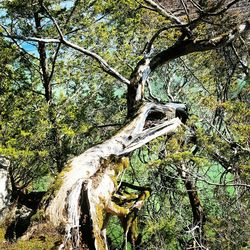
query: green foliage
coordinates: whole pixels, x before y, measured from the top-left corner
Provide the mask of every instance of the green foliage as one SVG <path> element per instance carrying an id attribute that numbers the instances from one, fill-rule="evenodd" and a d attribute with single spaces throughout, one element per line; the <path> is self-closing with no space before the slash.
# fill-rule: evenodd
<path id="1" fill-rule="evenodd" d="M 169 214 L 166 214 L 166 218 L 162 217 L 155 221 L 149 220 L 147 223 L 143 232 L 143 241 L 146 246 L 147 244 L 147 249 L 155 249 L 156 247 L 160 249 L 163 249 L 167 247 L 169 249 L 178 249 L 178 244 L 176 240 L 176 235 L 178 232 L 178 226 L 176 225 L 176 221 L 175 216 L 171 218 Z M 153 240 L 151 239 L 159 239 L 158 244 L 153 243 L 151 246 L 150 242 Z"/>
<path id="2" fill-rule="evenodd" d="M 119 219 L 116 217 L 112 217 L 110 220 L 109 225 L 107 229 L 107 234 L 110 239 L 111 239 L 112 245 L 115 249 L 118 249 L 122 246 L 124 233 L 122 227 L 120 225 Z"/>

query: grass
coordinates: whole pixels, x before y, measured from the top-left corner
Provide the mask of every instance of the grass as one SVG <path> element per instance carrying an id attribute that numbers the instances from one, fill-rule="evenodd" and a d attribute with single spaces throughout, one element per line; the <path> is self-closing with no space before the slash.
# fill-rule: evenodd
<path id="1" fill-rule="evenodd" d="M 42 225 L 39 229 L 34 231 L 34 232 L 28 240 L 19 240 L 13 243 L 6 241 L 4 237 L 5 233 L 5 229 L 2 227 L 0 227 L 0 249 L 9 250 L 47 250 L 51 249 L 56 246 L 60 245 L 61 240 L 61 236 L 54 230 L 50 228 L 46 225 Z"/>

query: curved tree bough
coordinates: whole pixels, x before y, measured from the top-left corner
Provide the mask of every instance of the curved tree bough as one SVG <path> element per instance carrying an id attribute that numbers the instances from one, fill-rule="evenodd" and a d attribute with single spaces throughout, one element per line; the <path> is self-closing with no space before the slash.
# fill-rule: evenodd
<path id="1" fill-rule="evenodd" d="M 89 149 L 82 154 L 72 159 L 69 164 L 70 170 L 62 177 L 62 185 L 46 210 L 46 214 L 51 222 L 56 226 L 62 226 L 66 227 L 67 235 L 64 243 L 61 247 L 63 248 L 68 241 L 74 247 L 85 244 L 88 248 L 103 249 L 107 249 L 107 245 L 103 215 L 107 213 L 117 215 L 121 217 L 131 212 L 130 208 L 119 206 L 112 201 L 112 197 L 117 188 L 115 181 L 125 166 L 126 165 L 123 161 L 115 162 L 111 160 L 112 156 L 121 157 L 144 145 L 150 141 L 160 136 L 174 133 L 182 123 L 180 119 L 175 115 L 177 108 L 185 108 L 184 104 L 166 104 L 166 105 L 150 103 L 145 103 L 139 110 L 132 121 L 110 139 Z M 89 206 L 89 215 L 93 229 L 92 236 L 86 236 L 90 233 L 79 228 L 83 228 L 86 221 L 86 216 L 84 210 L 88 210 L 85 206 Z M 142 207 L 142 202 L 134 205 Z M 147 123 L 151 124 L 149 128 L 144 127 L 148 127 Z M 82 237 L 79 235 L 81 230 Z M 93 242 L 90 240 L 93 236 Z M 88 242 L 85 241 L 90 238 Z"/>

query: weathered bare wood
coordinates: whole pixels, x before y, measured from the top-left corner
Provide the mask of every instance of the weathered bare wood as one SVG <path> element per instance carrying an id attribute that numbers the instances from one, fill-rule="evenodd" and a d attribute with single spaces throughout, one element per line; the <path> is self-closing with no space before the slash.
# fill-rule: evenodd
<path id="1" fill-rule="evenodd" d="M 130 209 L 120 207 L 113 203 L 111 199 L 113 194 L 117 188 L 114 181 L 125 166 L 123 162 L 114 163 L 110 160 L 113 155 L 120 157 L 133 151 L 159 136 L 175 132 L 182 123 L 180 119 L 175 117 L 176 105 L 169 104 L 165 105 L 150 103 L 146 103 L 141 107 L 132 121 L 115 135 L 111 138 L 103 143 L 89 149 L 82 154 L 72 159 L 68 166 L 69 170 L 61 179 L 62 184 L 46 211 L 48 218 L 55 226 L 64 225 L 67 231 L 67 239 L 72 241 L 72 229 L 74 229 L 79 238 L 74 237 L 74 244 L 80 244 L 80 237 L 78 232 L 81 222 L 81 208 L 80 203 L 81 193 L 84 189 L 87 193 L 90 216 L 92 221 L 94 244 L 96 249 L 107 249 L 106 236 L 103 219 L 102 217 L 104 212 L 115 214 L 119 216 L 125 215 L 129 213 Z M 154 113 L 162 113 L 163 120 L 155 120 L 153 126 L 145 129 L 145 125 L 147 121 Z"/>
<path id="2" fill-rule="evenodd" d="M 229 44 L 241 34 L 249 30 L 250 25 L 249 21 L 230 31 L 217 37 L 205 40 L 197 40 L 186 34 L 173 45 L 150 58 L 145 58 L 138 63 L 129 80 L 124 77 L 107 63 L 104 59 L 94 52 L 88 50 L 66 40 L 62 32 L 55 19 L 46 11 L 54 23 L 59 35 L 59 39 L 49 39 L 33 37 L 26 37 L 11 35 L 5 27 L 6 36 L 24 40 L 34 41 L 41 44 L 48 43 L 61 43 L 82 53 L 97 61 L 103 71 L 114 77 L 124 83 L 128 86 L 128 92 L 127 96 L 128 104 L 128 113 L 130 117 L 134 117 L 131 122 L 110 139 L 89 149 L 82 154 L 72 159 L 64 173 L 59 176 L 57 181 L 61 182 L 60 187 L 51 201 L 46 211 L 49 220 L 56 226 L 63 226 L 66 230 L 65 242 L 60 246 L 63 248 L 69 243 L 74 249 L 80 246 L 78 245 L 85 244 L 90 249 L 107 249 L 107 246 L 104 217 L 105 214 L 115 214 L 118 216 L 125 216 L 131 211 L 129 207 L 123 207 L 118 205 L 112 201 L 112 197 L 117 188 L 115 180 L 126 166 L 126 161 L 122 160 L 114 161 L 112 159 L 114 155 L 120 159 L 124 155 L 128 154 L 138 148 L 159 136 L 174 133 L 182 123 L 180 119 L 175 117 L 176 110 L 176 106 L 172 105 L 163 105 L 151 103 L 146 103 L 138 110 L 139 105 L 143 103 L 145 85 L 151 73 L 157 68 L 171 60 L 194 52 L 210 50 Z M 145 0 L 152 8 L 173 21 L 183 30 L 189 31 L 187 26 L 172 14 L 167 12 L 153 1 L 149 0 Z M 154 120 L 149 127 L 146 127 L 149 116 L 155 113 L 162 113 L 161 120 Z M 92 228 L 90 232 L 82 229 L 87 220 L 84 215 L 89 216 L 88 222 Z M 189 192 L 190 200 L 194 200 L 198 194 Z M 197 208 L 200 204 L 194 206 L 195 216 L 200 218 Z M 193 189 L 187 181 L 186 186 L 188 190 Z M 82 242 L 83 238 L 89 239 L 88 241 Z M 87 237 L 84 234 L 91 234 Z M 82 234 L 81 239 L 80 230 Z"/>

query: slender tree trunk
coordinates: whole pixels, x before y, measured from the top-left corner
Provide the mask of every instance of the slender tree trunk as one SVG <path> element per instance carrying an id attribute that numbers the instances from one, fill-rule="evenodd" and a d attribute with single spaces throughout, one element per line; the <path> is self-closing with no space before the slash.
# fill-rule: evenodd
<path id="1" fill-rule="evenodd" d="M 45 93 L 45 98 L 49 106 L 48 109 L 48 117 L 50 122 L 52 126 L 52 128 L 50 132 L 52 143 L 53 141 L 54 149 L 51 157 L 55 159 L 57 171 L 59 172 L 63 169 L 66 157 L 63 153 L 61 139 L 60 141 L 57 122 L 56 120 L 55 107 L 53 103 L 52 88 L 51 82 L 53 73 L 53 69 L 52 68 L 52 73 L 50 73 L 48 68 L 47 61 L 46 44 L 44 42 L 40 41 L 38 43 L 38 48 L 40 65 L 41 73 L 41 77 Z M 39 37 L 41 36 L 42 28 L 42 22 L 41 24 L 42 19 L 40 16 L 40 12 L 41 10 L 38 11 L 34 13 L 34 18 L 37 32 Z"/>
<path id="2" fill-rule="evenodd" d="M 46 50 L 46 46 L 44 42 L 38 42 L 38 49 L 40 60 L 41 76 L 45 92 L 45 96 L 46 100 L 48 103 L 52 101 L 52 88 L 49 74 L 47 66 L 47 59 Z M 36 28 L 38 35 L 38 37 L 41 37 L 42 27 L 41 20 L 43 19 L 39 16 L 40 14 L 40 12 L 39 11 L 34 13 L 34 17 Z"/>
<path id="3" fill-rule="evenodd" d="M 205 237 L 204 231 L 204 227 L 206 219 L 205 213 L 202 205 L 195 185 L 188 174 L 187 171 L 185 164 L 182 164 L 181 176 L 183 180 L 189 199 L 190 204 L 191 206 L 193 218 L 193 222 L 189 229 L 188 228 L 189 232 L 193 234 L 193 239 L 191 243 L 189 244 L 188 249 L 204 249 Z"/>

